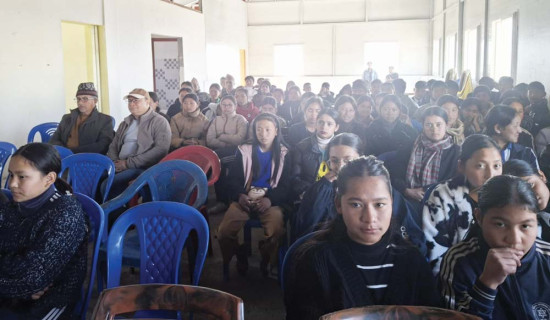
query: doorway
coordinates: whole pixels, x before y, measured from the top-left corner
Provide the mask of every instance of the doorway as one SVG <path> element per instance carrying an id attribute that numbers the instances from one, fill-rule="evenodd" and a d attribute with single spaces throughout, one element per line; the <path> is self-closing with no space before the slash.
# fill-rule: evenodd
<path id="1" fill-rule="evenodd" d="M 183 79 L 183 51 L 181 38 L 169 38 L 153 37 L 152 41 L 154 80 L 154 89 L 159 99 L 159 106 L 162 111 L 166 111 L 169 107 L 178 97 L 181 82 Z"/>

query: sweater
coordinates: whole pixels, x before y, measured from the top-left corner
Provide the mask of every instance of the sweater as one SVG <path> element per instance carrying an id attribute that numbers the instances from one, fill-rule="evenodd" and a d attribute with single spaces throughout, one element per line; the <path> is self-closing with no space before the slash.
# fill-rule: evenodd
<path id="1" fill-rule="evenodd" d="M 215 149 L 233 146 L 236 146 L 242 143 L 246 137 L 248 129 L 248 121 L 241 115 L 234 113 L 230 116 L 224 115 L 220 116 L 216 116 L 209 126 L 206 137 L 206 145 L 210 148 Z"/>
<path id="2" fill-rule="evenodd" d="M 36 208 L 23 210 L 23 204 L 12 202 L 0 206 L 0 306 L 22 315 L 26 319 L 42 318 L 54 308 L 65 308 L 68 312 L 62 313 L 62 318 L 68 318 L 81 294 L 81 288 L 86 275 L 88 222 L 79 202 L 72 196 L 60 194 L 53 191 L 51 196 Z M 49 286 L 49 290 L 38 300 L 32 300 L 31 296 Z"/>
<path id="3" fill-rule="evenodd" d="M 378 304 L 387 305 L 411 305 L 438 306 L 441 302 L 436 290 L 435 280 L 430 273 L 430 269 L 425 260 L 416 248 L 404 244 L 398 237 L 389 239 L 385 248 L 386 263 L 393 264 L 389 281 L 381 298 L 374 298 L 366 287 L 372 284 L 367 282 L 358 268 L 349 246 L 349 239 L 342 219 L 338 217 L 334 228 L 326 235 L 325 239 L 311 239 L 297 248 L 293 253 L 291 271 L 285 278 L 284 291 L 284 297 L 288 320 L 295 319 L 317 319 L 322 315 L 344 309 Z"/>
<path id="4" fill-rule="evenodd" d="M 171 132 L 171 148 L 175 149 L 183 146 L 192 145 L 205 145 L 205 130 L 208 123 L 206 116 L 197 109 L 193 114 L 185 113 L 181 112 L 172 117 L 170 122 Z"/>
<path id="5" fill-rule="evenodd" d="M 113 122 L 110 116 L 100 113 L 95 107 L 92 112 L 84 122 L 78 127 L 78 146 L 70 149 L 74 153 L 80 153 L 84 152 L 105 154 L 114 136 Z M 63 116 L 59 125 L 55 132 L 48 142 L 53 145 L 58 145 L 66 147 L 72 128 L 76 125 L 79 114 L 79 109 L 73 109 L 70 113 Z"/>
<path id="6" fill-rule="evenodd" d="M 521 260 L 521 264 L 513 275 L 509 275 L 501 285 L 495 290 L 487 287 L 478 280 L 483 271 L 489 248 L 483 237 L 477 236 L 457 244 L 450 249 L 444 257 L 439 277 L 440 283 L 440 289 L 445 301 L 446 307 L 452 309 L 475 315 L 484 319 L 497 319 L 501 320 L 513 319 L 532 320 L 547 319 L 550 314 L 550 243 L 537 239 L 532 247 Z"/>
<path id="7" fill-rule="evenodd" d="M 138 147 L 136 153 L 128 157 L 126 160 L 127 167 L 131 169 L 145 169 L 156 164 L 168 153 L 170 145 L 171 133 L 169 124 L 164 117 L 155 112 L 153 109 L 149 108 L 147 112 L 140 117 L 138 125 L 138 136 L 137 143 Z M 124 137 L 132 121 L 137 121 L 132 114 L 124 119 L 118 128 L 112 143 L 109 147 L 107 155 L 112 161 L 120 160 L 119 155 L 124 143 Z"/>

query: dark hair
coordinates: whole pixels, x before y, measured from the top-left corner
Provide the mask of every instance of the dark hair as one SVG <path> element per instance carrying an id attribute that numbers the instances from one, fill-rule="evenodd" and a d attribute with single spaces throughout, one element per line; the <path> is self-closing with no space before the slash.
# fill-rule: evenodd
<path id="1" fill-rule="evenodd" d="M 349 90 L 351 93 L 352 89 L 350 84 L 347 84 L 343 86 L 339 92 L 339 96 L 340 95 L 344 94 L 344 91 Z"/>
<path id="2" fill-rule="evenodd" d="M 342 95 L 335 101 L 334 108 L 334 109 L 338 110 L 338 108 L 342 105 L 349 102 L 357 113 L 357 105 L 355 100 L 353 97 L 346 95 Z"/>
<path id="3" fill-rule="evenodd" d="M 214 83 L 210 85 L 209 89 L 215 88 L 216 90 L 221 91 L 221 88 L 219 84 L 215 83 Z"/>
<path id="4" fill-rule="evenodd" d="M 485 126 L 486 124 L 485 132 L 487 135 L 492 136 L 498 135 L 495 130 L 495 126 L 497 125 L 502 128 L 508 126 L 516 116 L 517 114 L 516 110 L 511 107 L 503 105 L 499 105 L 490 109 L 485 118 Z"/>
<path id="5" fill-rule="evenodd" d="M 385 180 L 389 193 L 392 194 L 392 189 L 390 177 L 388 170 L 385 167 L 383 161 L 379 160 L 374 156 L 370 155 L 371 156 L 362 156 L 349 162 L 339 171 L 337 182 L 337 194 L 339 198 L 346 193 L 349 180 L 360 177 L 367 177 L 380 176 Z"/>
<path id="6" fill-rule="evenodd" d="M 486 86 L 489 90 L 489 91 L 494 88 L 495 88 L 496 83 L 494 79 L 490 77 L 486 76 L 482 77 L 481 77 L 478 82 L 480 86 Z"/>
<path id="7" fill-rule="evenodd" d="M 335 109 L 331 108 L 326 108 L 325 106 L 319 113 L 317 117 L 318 120 L 322 115 L 327 115 L 332 118 L 333 118 L 337 126 L 340 122 L 338 113 Z M 323 106 L 323 104 L 320 105 Z"/>
<path id="8" fill-rule="evenodd" d="M 180 88 L 179 92 L 178 90 L 178 96 L 181 92 L 192 93 L 192 89 L 188 87 L 182 87 L 184 88 Z"/>
<path id="9" fill-rule="evenodd" d="M 188 86 L 192 88 L 193 87 L 192 82 L 188 81 L 185 81 L 181 83 L 180 87 L 184 85 Z"/>
<path id="10" fill-rule="evenodd" d="M 27 144 L 21 147 L 14 153 L 12 157 L 19 156 L 23 158 L 44 176 L 51 172 L 55 173 L 57 177 L 54 183 L 55 188 L 61 193 L 72 192 L 71 186 L 65 181 L 58 176 L 62 168 L 60 155 L 53 145 L 45 143 L 36 143 Z"/>
<path id="11" fill-rule="evenodd" d="M 535 175 L 539 175 L 528 162 L 520 159 L 511 159 L 504 163 L 502 170 L 502 174 L 506 174 L 511 175 L 522 178 L 522 177 L 526 177 Z"/>
<path id="12" fill-rule="evenodd" d="M 415 88 L 418 89 L 423 89 L 427 88 L 427 84 L 426 82 L 421 80 L 422 81 L 417 81 L 415 84 Z"/>
<path id="13" fill-rule="evenodd" d="M 482 85 L 480 85 L 476 87 L 473 92 L 472 92 L 474 96 L 476 96 L 480 93 L 485 93 L 490 95 L 491 90 L 488 86 Z"/>
<path id="14" fill-rule="evenodd" d="M 153 102 L 157 102 L 159 101 L 158 96 L 155 92 L 148 92 L 150 97 Z"/>
<path id="15" fill-rule="evenodd" d="M 186 99 L 191 99 L 195 101 L 198 105 L 200 104 L 199 99 L 197 95 L 193 93 L 188 93 L 190 94 L 185 95 L 183 99 L 181 100 L 184 101 Z"/>
<path id="16" fill-rule="evenodd" d="M 374 79 L 371 83 L 371 88 L 372 86 L 372 85 L 377 84 L 382 84 L 382 81 L 379 79 Z"/>
<path id="17" fill-rule="evenodd" d="M 367 85 L 365 81 L 361 79 L 356 79 L 358 80 L 354 80 L 352 84 L 352 89 L 362 89 L 366 91 L 367 89 Z"/>
<path id="18" fill-rule="evenodd" d="M 401 111 L 403 110 L 401 101 L 398 96 L 391 94 L 389 94 L 385 96 L 384 97 L 380 104 L 380 110 L 386 104 L 390 102 L 394 103 L 400 110 Z"/>
<path id="19" fill-rule="evenodd" d="M 305 92 L 301 97 L 300 99 L 301 103 L 305 103 L 303 102 L 306 101 L 315 97 L 318 97 L 312 92 Z"/>
<path id="20" fill-rule="evenodd" d="M 323 82 L 321 87 L 324 88 L 330 88 L 330 83 L 326 82 Z"/>
<path id="21" fill-rule="evenodd" d="M 518 97 L 511 97 L 504 99 L 501 103 L 501 105 L 510 106 L 514 103 L 518 103 L 522 105 L 523 108 L 525 108 L 525 102 L 522 98 Z M 511 89 L 510 91 L 512 91 Z"/>
<path id="22" fill-rule="evenodd" d="M 245 81 L 250 80 L 252 80 L 254 83 L 255 80 L 253 76 L 249 75 L 245 77 Z"/>
<path id="23" fill-rule="evenodd" d="M 381 91 L 382 89 L 387 87 L 391 89 L 391 90 L 395 92 L 396 91 L 394 86 L 393 83 L 389 82 L 385 82 L 381 84 Z"/>
<path id="24" fill-rule="evenodd" d="M 478 198 L 478 205 L 482 216 L 488 212 L 488 210 L 495 208 L 502 208 L 509 205 L 519 205 L 524 206 L 531 212 L 535 213 L 539 212 L 537 199 L 535 194 L 528 182 L 525 181 L 518 177 L 509 175 L 500 175 L 490 179 L 480 188 Z"/>
<path id="25" fill-rule="evenodd" d="M 234 103 L 233 104 L 237 105 L 237 104 L 236 100 L 234 96 L 227 94 L 229 95 L 224 95 L 220 100 L 220 105 L 222 101 L 226 100 L 230 100 Z"/>
<path id="26" fill-rule="evenodd" d="M 267 96 L 262 100 L 261 105 L 261 106 L 269 104 L 272 105 L 277 108 L 277 104 L 276 99 L 270 96 Z"/>
<path id="27" fill-rule="evenodd" d="M 428 107 L 422 114 L 422 123 L 423 125 L 427 117 L 432 116 L 437 116 L 443 119 L 444 119 L 445 123 L 448 123 L 448 115 L 446 111 L 446 110 L 439 106 L 431 106 L 433 107 Z"/>
<path id="28" fill-rule="evenodd" d="M 514 79 L 512 77 L 508 76 L 501 76 L 499 80 L 499 84 L 504 83 L 506 83 L 509 84 L 512 88 L 514 84 Z"/>
<path id="29" fill-rule="evenodd" d="M 545 92 L 545 87 L 542 83 L 538 81 L 534 81 L 534 82 L 529 83 L 528 88 L 528 90 L 536 90 L 541 92 Z"/>
<path id="30" fill-rule="evenodd" d="M 447 89 L 449 89 L 453 90 L 458 91 L 460 90 L 459 86 L 457 82 L 453 80 L 446 80 L 445 83 L 447 87 Z"/>
<path id="31" fill-rule="evenodd" d="M 272 122 L 277 130 L 277 134 L 274 139 L 272 146 L 271 153 L 271 159 L 274 163 L 274 167 L 272 172 L 276 175 L 278 171 L 280 166 L 281 154 L 281 144 L 283 143 L 281 130 L 277 118 L 273 114 L 267 113 L 262 113 L 255 117 L 252 123 L 252 144 L 253 148 L 252 155 L 252 169 L 253 177 L 259 177 L 260 173 L 260 162 L 258 156 L 258 148 L 256 148 L 259 144 L 256 134 L 256 126 L 259 121 L 266 120 Z M 270 180 L 274 178 L 271 176 Z"/>
<path id="32" fill-rule="evenodd" d="M 241 92 L 244 93 L 248 98 L 248 93 L 247 89 L 243 88 L 245 87 L 239 86 L 235 91 L 235 95 L 237 92 Z"/>
<path id="33" fill-rule="evenodd" d="M 269 88 L 271 92 L 271 84 L 269 80 L 266 79 L 265 78 L 261 84 L 261 86 L 267 85 Z"/>
<path id="34" fill-rule="evenodd" d="M 431 85 L 430 90 L 434 90 L 436 88 L 443 88 L 447 89 L 447 86 L 445 82 L 440 80 L 434 80 Z"/>
<path id="35" fill-rule="evenodd" d="M 437 101 L 436 104 L 441 107 L 442 106 L 447 103 L 449 103 L 449 102 L 454 104 L 458 107 L 460 104 L 458 98 L 452 95 L 447 94 L 443 94 Z"/>
<path id="36" fill-rule="evenodd" d="M 315 103 L 317 103 L 322 110 L 324 106 L 323 101 L 322 99 L 315 96 L 316 97 L 309 98 L 309 99 L 305 101 L 303 112 L 305 113 L 305 112 L 309 107 L 311 105 Z"/>
<path id="37" fill-rule="evenodd" d="M 390 94 L 385 92 L 381 92 L 377 94 L 374 98 L 374 100 L 376 100 L 380 98 L 382 99 Z"/>
<path id="38" fill-rule="evenodd" d="M 505 104 L 502 102 L 507 99 L 512 98 L 524 99 L 523 94 L 519 91 L 515 89 L 510 89 L 502 94 L 500 97 L 501 104 Z M 522 102 L 521 102 L 522 104 L 524 103 Z"/>
<path id="39" fill-rule="evenodd" d="M 350 133 L 341 133 L 334 136 L 327 146 L 326 151 L 327 149 L 327 154 L 330 154 L 330 148 L 337 146 L 341 146 L 341 145 L 350 147 L 355 150 L 358 154 L 362 154 L 363 145 L 361 140 L 356 134 Z"/>
<path id="40" fill-rule="evenodd" d="M 406 83 L 403 79 L 399 78 L 392 81 L 392 83 L 396 92 L 400 94 L 404 94 L 405 93 L 407 84 Z"/>
<path id="41" fill-rule="evenodd" d="M 273 90 L 271 92 L 273 93 L 278 92 L 282 94 L 283 95 L 284 95 L 284 91 L 280 88 L 273 88 Z"/>
<path id="42" fill-rule="evenodd" d="M 364 96 L 360 96 L 358 100 L 357 101 L 357 105 L 359 105 L 365 102 L 367 102 L 371 104 L 371 107 L 375 108 L 374 107 L 375 103 L 373 99 L 369 96 L 365 95 Z"/>
<path id="43" fill-rule="evenodd" d="M 465 139 L 461 147 L 460 154 L 458 160 L 463 164 L 472 157 L 474 153 L 481 149 L 488 148 L 493 148 L 500 152 L 500 149 L 497 143 L 490 137 L 486 135 L 482 134 L 472 134 Z"/>
<path id="44" fill-rule="evenodd" d="M 290 87 L 287 92 L 293 91 L 293 90 L 298 92 L 299 95 L 301 95 L 301 91 L 299 87 L 295 85 L 294 85 Z"/>
<path id="45" fill-rule="evenodd" d="M 468 98 L 464 100 L 460 106 L 460 109 L 474 105 L 477 107 L 480 113 L 483 107 L 483 104 L 481 100 L 477 98 L 473 97 L 472 98 Z"/>

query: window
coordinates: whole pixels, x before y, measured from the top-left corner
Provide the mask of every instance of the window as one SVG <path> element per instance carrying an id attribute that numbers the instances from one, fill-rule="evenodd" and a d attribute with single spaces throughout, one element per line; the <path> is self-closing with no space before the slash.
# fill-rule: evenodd
<path id="1" fill-rule="evenodd" d="M 449 71 L 451 69 L 455 69 L 456 67 L 456 43 L 457 39 L 456 34 L 451 34 L 453 35 L 447 35 L 445 39 L 445 50 L 444 67 L 444 71 L 445 73 Z"/>
<path id="2" fill-rule="evenodd" d="M 440 76 L 442 72 L 441 71 L 440 66 L 441 38 L 438 39 L 433 41 L 433 47 L 432 68 L 432 74 Z"/>
<path id="3" fill-rule="evenodd" d="M 466 30 L 464 37 L 464 51 L 463 60 L 464 58 L 463 66 L 464 70 L 469 70 L 471 73 L 472 79 L 477 79 L 477 68 L 478 46 L 478 28 Z"/>
<path id="4" fill-rule="evenodd" d="M 392 66 L 394 67 L 394 72 L 399 72 L 399 52 L 400 48 L 398 42 L 368 42 L 364 44 L 364 66 L 366 67 L 368 61 L 373 62 L 373 67 L 377 72 L 380 79 L 384 81 L 386 75 L 389 71 L 389 67 Z M 359 71 L 362 75 L 363 70 Z"/>
<path id="5" fill-rule="evenodd" d="M 493 78 L 497 79 L 503 76 L 512 76 L 512 63 L 513 41 L 513 17 L 509 17 L 509 18 L 493 21 L 492 25 L 491 42 L 490 46 L 489 63 L 490 72 Z"/>
<path id="6" fill-rule="evenodd" d="M 300 76 L 304 75 L 304 65 L 303 44 L 290 44 L 286 45 L 274 45 L 274 75 L 279 76 L 289 77 L 294 76 Z"/>

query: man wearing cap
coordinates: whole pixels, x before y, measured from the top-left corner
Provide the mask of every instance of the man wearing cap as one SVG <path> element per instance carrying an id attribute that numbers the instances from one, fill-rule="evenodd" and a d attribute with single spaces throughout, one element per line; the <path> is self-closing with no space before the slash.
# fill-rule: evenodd
<path id="1" fill-rule="evenodd" d="M 150 106 L 150 97 L 147 91 L 143 89 L 138 88 L 133 90 L 123 98 L 128 101 L 128 108 L 131 114 L 121 123 L 110 146 L 107 155 L 115 164 L 115 168 L 116 174 L 109 193 L 108 200 L 114 198 L 125 190 L 129 182 L 136 178 L 146 169 L 153 165 L 157 164 L 168 152 L 170 146 L 171 132 L 168 121 L 161 115 L 155 112 Z M 103 194 L 105 188 L 105 182 L 101 189 Z"/>
<path id="2" fill-rule="evenodd" d="M 81 153 L 81 152 L 106 154 L 114 135 L 112 117 L 99 112 L 96 107 L 98 99 L 98 95 L 93 83 L 90 82 L 86 83 L 81 83 L 78 87 L 75 100 L 78 107 L 70 111 L 70 113 L 63 116 L 57 129 L 51 138 L 49 144 L 58 145 L 68 148 L 74 153 Z"/>

